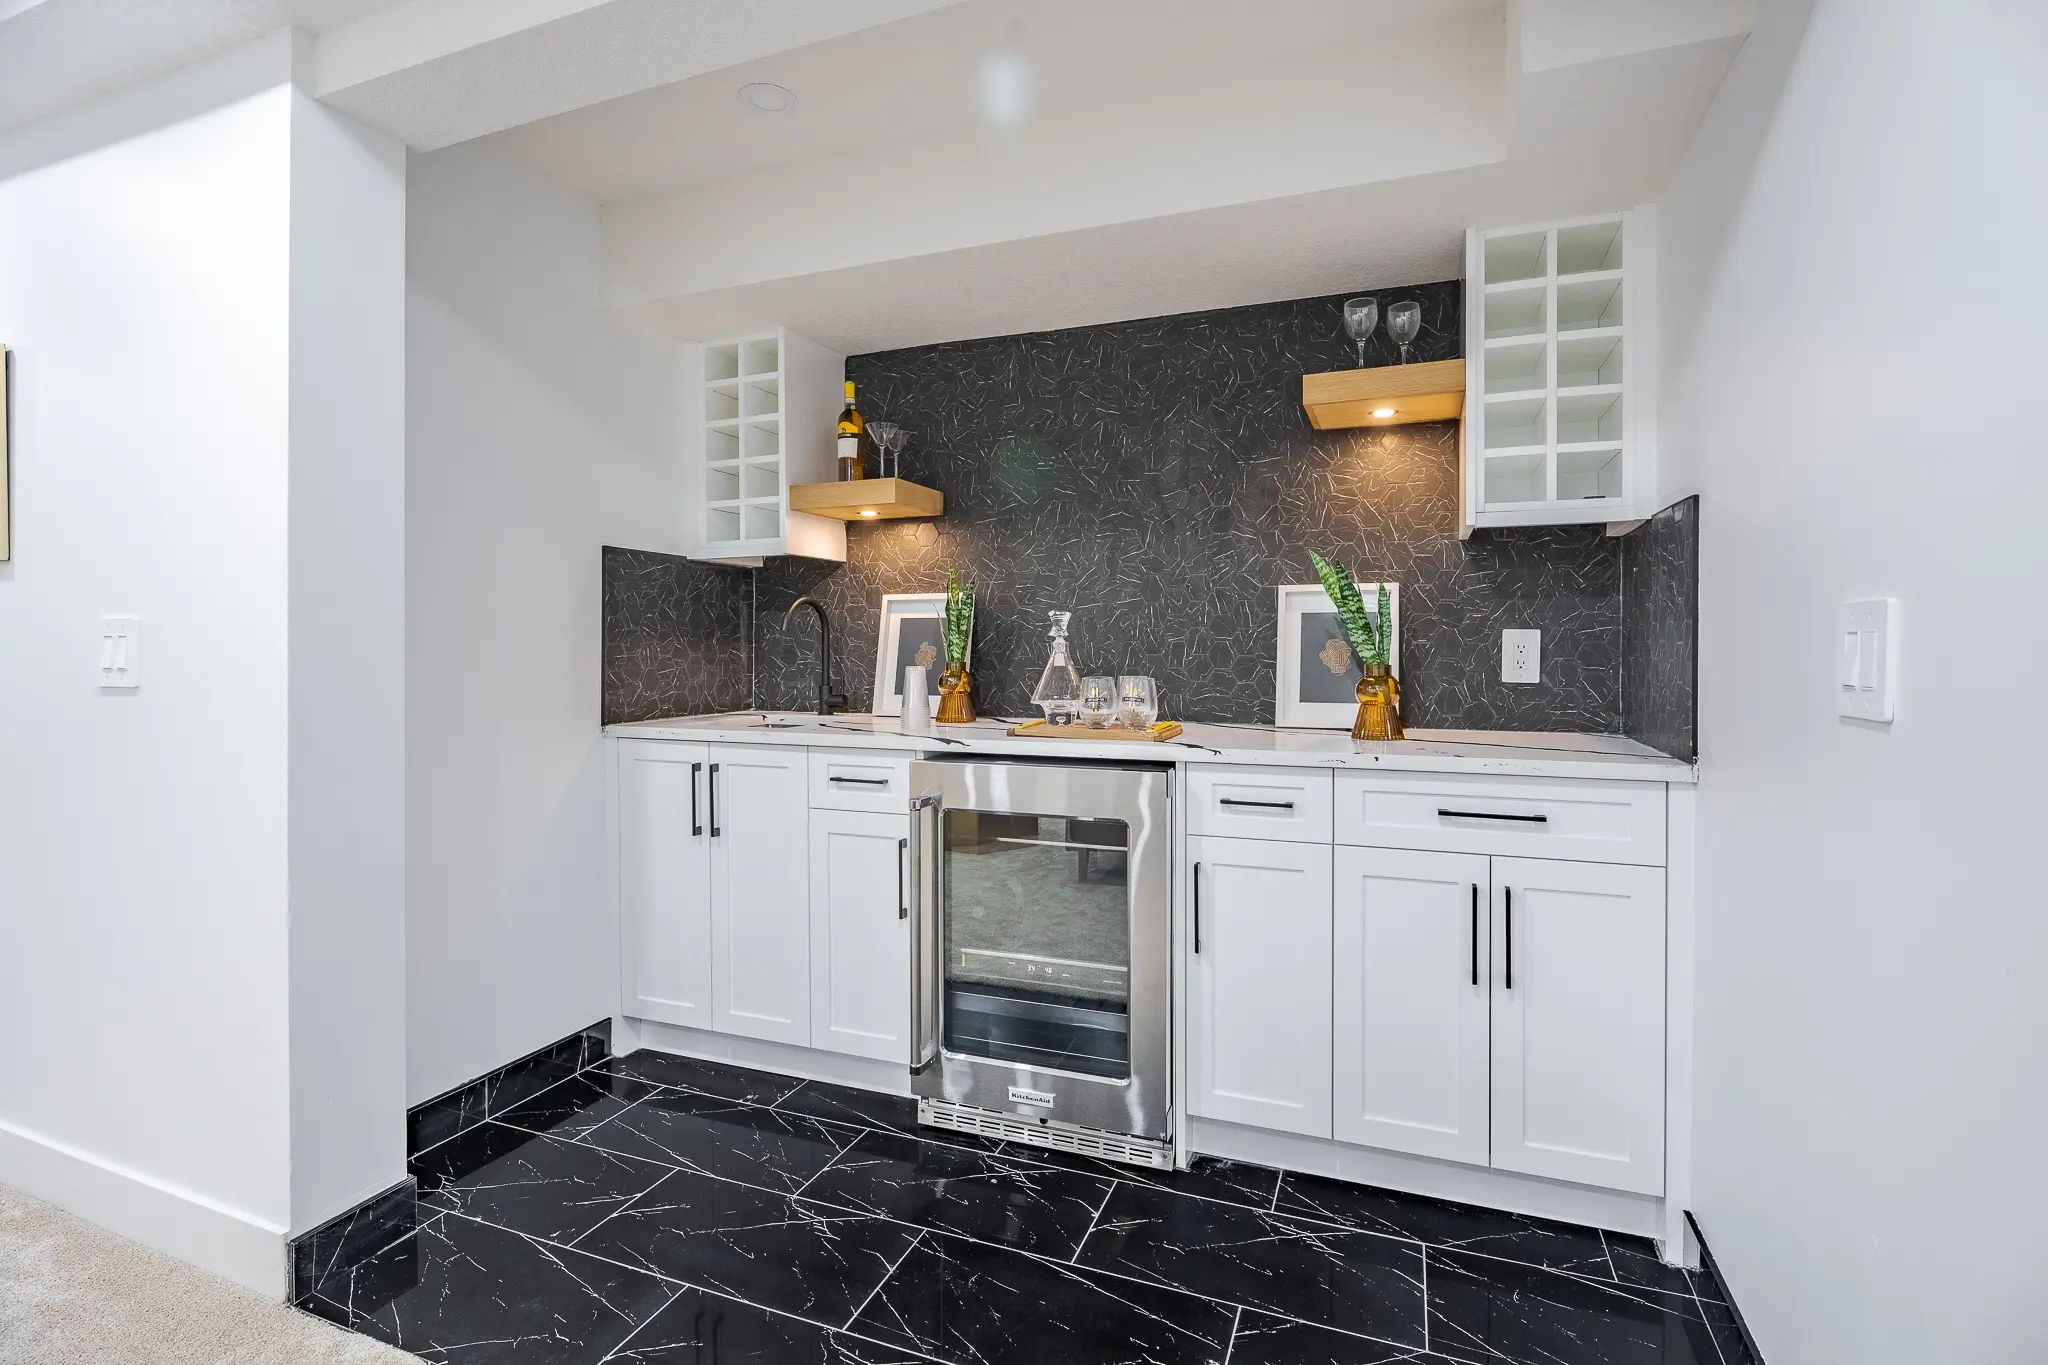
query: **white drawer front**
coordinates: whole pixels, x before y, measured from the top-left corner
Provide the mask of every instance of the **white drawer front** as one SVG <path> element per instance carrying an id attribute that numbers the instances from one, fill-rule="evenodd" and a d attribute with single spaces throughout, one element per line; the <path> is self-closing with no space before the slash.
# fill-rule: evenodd
<path id="1" fill-rule="evenodd" d="M 1294 842 L 1329 843 L 1332 835 L 1332 779 L 1328 770 L 1210 765 L 1189 768 L 1189 833 L 1193 835 L 1253 838 Z"/>
<path id="2" fill-rule="evenodd" d="M 1665 863 L 1665 791 L 1662 785 L 1645 783 L 1340 772 L 1335 775 L 1335 842 L 1341 844 L 1505 855 L 1656 866 Z"/>
<path id="3" fill-rule="evenodd" d="M 908 809 L 909 756 L 905 754 L 816 749 L 809 751 L 809 805 L 814 808 L 901 814 Z"/>

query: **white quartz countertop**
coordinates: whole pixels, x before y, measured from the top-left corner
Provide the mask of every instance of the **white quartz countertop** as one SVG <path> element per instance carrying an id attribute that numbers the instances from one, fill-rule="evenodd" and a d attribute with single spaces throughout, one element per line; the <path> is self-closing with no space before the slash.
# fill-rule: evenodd
<path id="1" fill-rule="evenodd" d="M 921 732 L 906 732 L 898 718 L 861 714 L 821 717 L 807 713 L 749 711 L 651 720 L 607 726 L 607 734 L 630 738 L 860 748 L 921 753 L 963 753 L 1184 763 L 1213 763 L 1689 783 L 1695 782 L 1696 768 L 1624 737 L 1530 732 L 1415 730 L 1399 742 L 1354 741 L 1341 731 L 1282 729 L 1268 726 L 1188 723 L 1180 737 L 1160 743 L 1010 738 L 1006 733 L 1013 721 L 987 718 L 965 726 L 932 726 Z"/>

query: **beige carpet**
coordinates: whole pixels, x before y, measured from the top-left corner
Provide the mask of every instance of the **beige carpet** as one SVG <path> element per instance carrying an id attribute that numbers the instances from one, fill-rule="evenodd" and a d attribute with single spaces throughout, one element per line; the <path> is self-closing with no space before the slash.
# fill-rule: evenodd
<path id="1" fill-rule="evenodd" d="M 360 1365 L 417 1365 L 415 1357 L 335 1327 L 0 1185 L 0 1365 L 297 1365 L 302 1362 Z"/>

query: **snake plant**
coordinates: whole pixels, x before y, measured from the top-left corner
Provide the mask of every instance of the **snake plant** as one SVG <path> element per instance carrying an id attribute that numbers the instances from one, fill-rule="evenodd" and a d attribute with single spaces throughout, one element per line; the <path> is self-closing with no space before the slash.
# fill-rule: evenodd
<path id="1" fill-rule="evenodd" d="M 971 581 L 962 579 L 957 570 L 949 570 L 944 619 L 944 643 L 948 664 L 966 668 L 969 664 L 974 611 L 974 587 Z"/>
<path id="2" fill-rule="evenodd" d="M 1389 665 L 1391 625 L 1390 593 L 1384 582 L 1378 587 L 1377 622 L 1368 613 L 1357 585 L 1349 571 L 1312 551 L 1311 558 L 1322 584 L 1338 615 L 1346 635 L 1361 664 Z"/>

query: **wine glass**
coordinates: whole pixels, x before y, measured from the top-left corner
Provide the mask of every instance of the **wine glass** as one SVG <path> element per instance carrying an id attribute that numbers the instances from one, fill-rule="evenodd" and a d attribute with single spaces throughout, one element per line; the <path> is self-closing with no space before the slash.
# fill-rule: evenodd
<path id="1" fill-rule="evenodd" d="M 1399 346 L 1402 364 L 1408 363 L 1409 347 L 1419 332 L 1421 320 L 1420 303 L 1413 301 L 1402 301 L 1390 306 L 1387 313 L 1387 326 L 1390 338 Z"/>
<path id="2" fill-rule="evenodd" d="M 1091 676 L 1083 679 L 1080 706 L 1081 719 L 1092 729 L 1105 729 L 1112 723 L 1118 708 L 1118 693 L 1117 678 L 1109 676 Z"/>
<path id="3" fill-rule="evenodd" d="M 910 433 L 897 424 L 886 422 L 872 422 L 867 424 L 866 430 L 875 442 L 879 451 L 878 464 L 879 477 L 892 477 L 900 475 L 900 452 L 908 442 Z"/>
<path id="4" fill-rule="evenodd" d="M 1344 325 L 1347 333 L 1357 344 L 1357 363 L 1359 368 L 1365 368 L 1365 350 L 1366 344 L 1378 324 L 1379 306 L 1377 299 L 1367 297 L 1359 297 L 1345 300 L 1342 306 Z"/>
<path id="5" fill-rule="evenodd" d="M 1158 717 L 1158 705 L 1156 683 L 1152 677 L 1139 675 L 1121 675 L 1117 680 L 1121 721 L 1128 727 L 1142 731 L 1149 728 Z"/>

